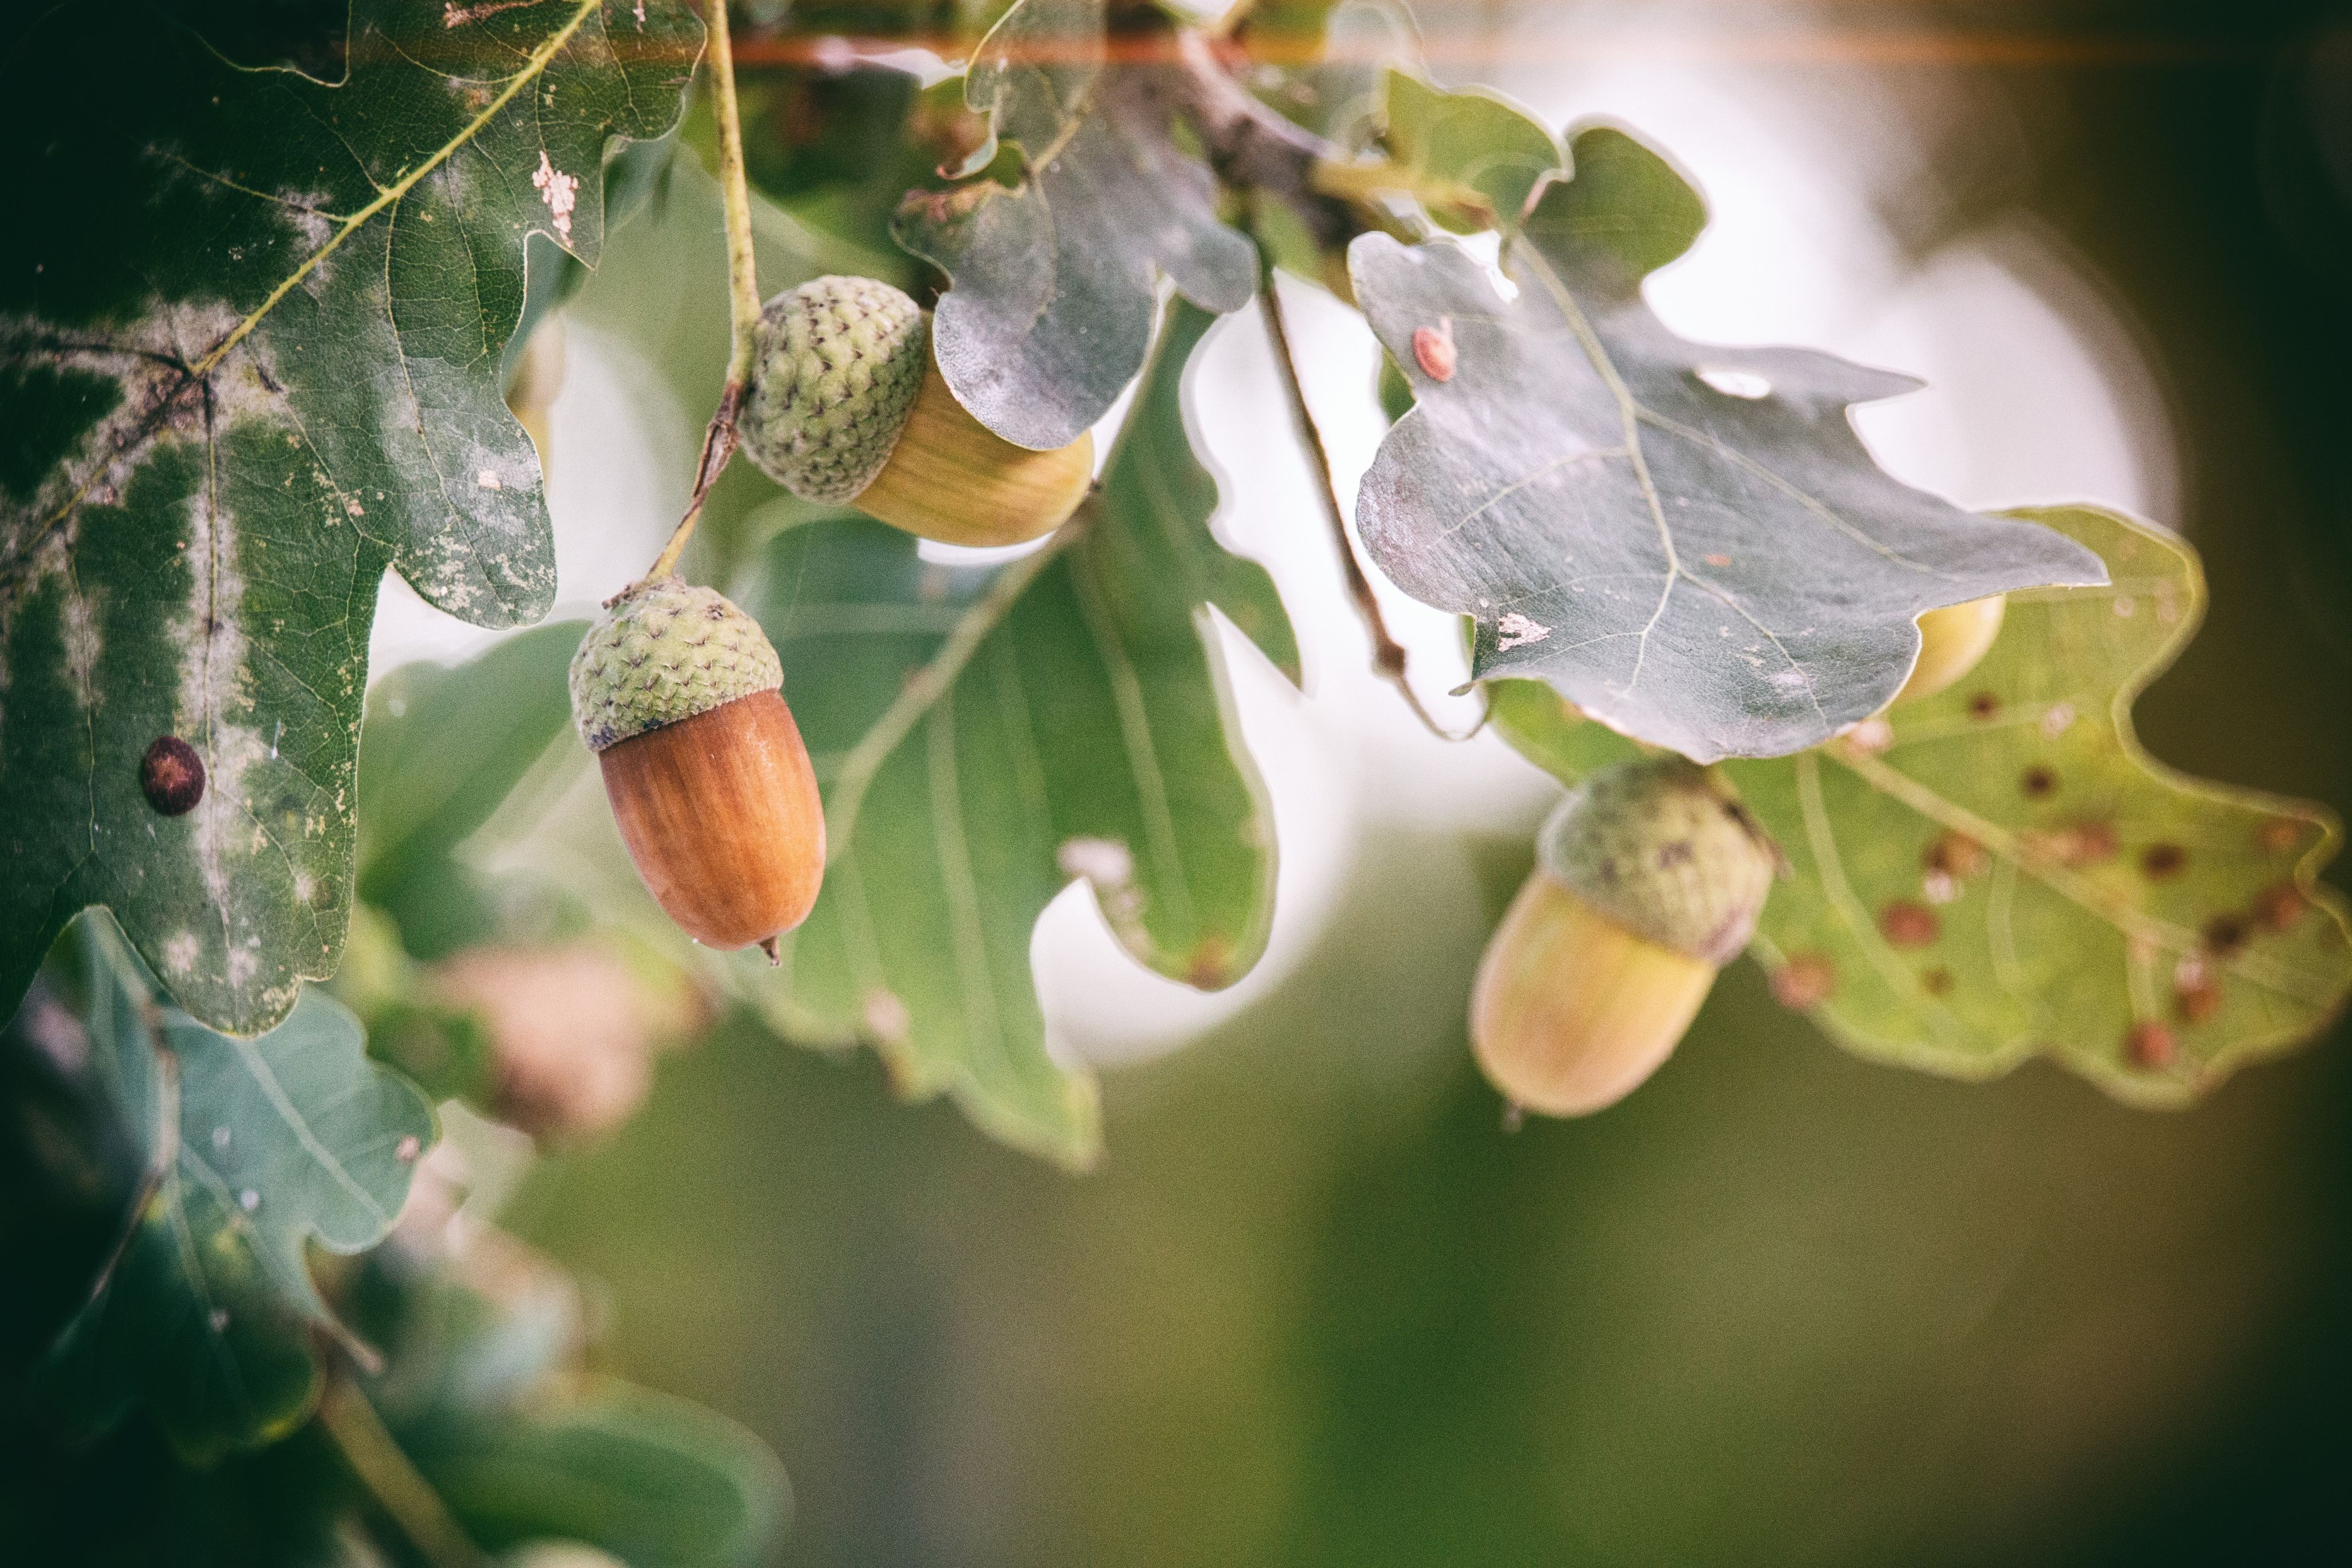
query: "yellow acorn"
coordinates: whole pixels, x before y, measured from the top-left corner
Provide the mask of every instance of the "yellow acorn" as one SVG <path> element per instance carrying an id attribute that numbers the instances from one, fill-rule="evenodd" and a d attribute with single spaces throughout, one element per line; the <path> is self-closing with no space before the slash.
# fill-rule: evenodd
<path id="1" fill-rule="evenodd" d="M 963 546 L 1003 546 L 1036 538 L 1067 521 L 1092 484 L 1093 447 L 1088 434 L 1065 447 L 1044 453 L 1016 446 L 987 429 L 958 402 L 934 362 L 928 318 L 909 297 L 887 283 L 869 278 L 824 277 L 779 295 L 763 308 L 753 381 L 737 424 L 742 449 L 771 477 L 804 499 L 847 504 L 919 537 Z"/>
<path id="2" fill-rule="evenodd" d="M 1995 642 L 2004 619 L 2006 596 L 1998 594 L 1923 612 L 1917 619 L 1922 640 L 1920 653 L 1910 676 L 1888 706 L 1927 697 L 1948 688 L 1976 666 Z"/>
<path id="3" fill-rule="evenodd" d="M 1471 998 L 1470 1030 L 1475 1054 L 1490 1081 L 1514 1104 L 1550 1115 L 1580 1115 L 1612 1104 L 1643 1082 L 1674 1050 L 1704 1000 L 1718 968 L 1748 946 L 1778 865 L 1777 852 L 1721 778 L 1675 756 L 1622 763 L 1586 779 L 1557 809 L 1538 837 L 1538 863 L 1486 948 Z"/>
<path id="4" fill-rule="evenodd" d="M 728 950 L 757 943 L 774 956 L 774 939 L 805 919 L 819 892 L 825 857 L 823 809 L 813 768 L 792 714 L 781 695 L 782 668 L 774 649 L 756 622 L 714 591 L 667 577 L 637 583 L 612 601 L 574 656 L 569 678 L 576 724 L 598 758 L 615 820 L 640 875 L 665 911 L 698 943 Z"/>

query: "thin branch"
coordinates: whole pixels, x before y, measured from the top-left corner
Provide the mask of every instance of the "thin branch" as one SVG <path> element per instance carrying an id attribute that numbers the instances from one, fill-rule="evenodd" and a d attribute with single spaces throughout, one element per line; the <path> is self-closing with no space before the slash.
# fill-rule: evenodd
<path id="1" fill-rule="evenodd" d="M 1273 252 L 1260 238 L 1260 302 L 1297 433 L 1308 449 L 1330 533 L 1343 569 L 1349 595 L 1370 642 L 1373 671 L 1394 685 L 1422 725 L 1441 739 L 1463 742 L 1475 736 L 1486 722 L 1486 700 L 1482 690 L 1480 717 L 1469 731 L 1456 734 L 1439 723 L 1425 706 L 1409 680 L 1407 650 L 1391 634 L 1373 587 L 1355 552 L 1331 470 L 1328 454 L 1307 399 L 1277 291 Z"/>
<path id="2" fill-rule="evenodd" d="M 318 1411 L 318 1421 L 353 1473 L 432 1568 L 488 1568 L 489 1559 L 470 1539 L 446 1503 L 396 1443 L 360 1386 L 340 1367 L 330 1375 Z"/>
<path id="3" fill-rule="evenodd" d="M 707 24 L 728 250 L 731 335 L 730 355 L 719 403 L 706 433 L 698 463 L 694 487 L 685 514 L 646 576 L 649 580 L 673 573 L 699 518 L 709 492 L 732 455 L 737 444 L 737 419 L 755 367 L 761 311 L 747 178 L 726 0 L 709 0 Z"/>

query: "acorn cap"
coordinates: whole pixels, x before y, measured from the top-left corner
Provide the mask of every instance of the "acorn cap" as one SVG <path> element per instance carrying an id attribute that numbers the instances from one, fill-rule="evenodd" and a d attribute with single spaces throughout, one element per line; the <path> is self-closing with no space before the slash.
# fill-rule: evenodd
<path id="1" fill-rule="evenodd" d="M 1669 756 L 1619 764 L 1589 777 L 1557 808 L 1538 836 L 1538 859 L 1542 871 L 1641 937 L 1718 967 L 1747 946 L 1779 866 L 1779 855 L 1725 780 L 1681 758 Z"/>
<path id="2" fill-rule="evenodd" d="M 570 688 L 576 724 L 586 745 L 598 753 L 634 736 L 686 719 L 733 700 L 782 686 L 782 664 L 759 623 L 714 590 L 670 576 L 635 584 L 613 600 L 583 640 L 570 667 Z"/>
<path id="3" fill-rule="evenodd" d="M 865 490 L 884 466 L 898 444 L 930 360 L 928 325 L 919 306 L 901 290 L 877 279 L 827 275 L 771 298 L 762 310 L 753 382 L 737 424 L 741 447 L 764 472 L 803 499 L 848 503 Z"/>

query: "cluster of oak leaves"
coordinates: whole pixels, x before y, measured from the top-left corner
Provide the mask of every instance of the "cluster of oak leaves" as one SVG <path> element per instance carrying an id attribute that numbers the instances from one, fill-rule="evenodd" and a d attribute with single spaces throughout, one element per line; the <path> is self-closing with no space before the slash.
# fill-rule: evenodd
<path id="1" fill-rule="evenodd" d="M 1642 303 L 1642 280 L 1696 240 L 1705 211 L 1664 160 L 1613 129 L 1559 137 L 1490 94 L 1443 92 L 1362 49 L 1286 72 L 1260 66 L 1248 27 L 1204 35 L 1090 0 L 1023 0 L 979 44 L 966 77 L 926 92 L 884 70 L 745 72 L 753 179 L 866 256 L 913 253 L 898 282 L 827 271 L 768 302 L 741 447 L 817 519 L 745 552 L 773 579 L 917 580 L 916 557 L 848 512 L 958 546 L 1043 545 L 950 595 L 958 618 L 812 759 L 807 639 L 674 574 L 633 584 L 592 627 L 526 635 L 463 672 L 401 672 L 384 684 L 365 767 L 399 773 L 507 678 L 542 692 L 567 664 L 570 706 L 645 888 L 702 947 L 790 957 L 785 1023 L 877 1045 L 910 1090 L 950 1089 L 992 1129 L 1080 1165 L 1093 1154 L 1092 1088 L 1046 1063 L 1031 997 L 970 1006 L 1008 962 L 952 921 L 913 945 L 925 966 L 952 954 L 961 998 L 919 995 L 888 952 L 827 992 L 850 947 L 820 896 L 846 865 L 875 875 L 856 833 L 929 750 L 928 788 L 960 754 L 952 696 L 967 671 L 1036 658 L 1060 622 L 1141 648 L 1155 626 L 1129 599 L 1148 576 L 1173 595 L 1174 654 L 1234 799 L 1249 796 L 1192 611 L 1212 602 L 1296 673 L 1279 609 L 1208 532 L 1215 489 L 1185 444 L 1182 362 L 1217 312 L 1279 308 L 1259 253 L 1358 305 L 1387 351 L 1395 424 L 1359 493 L 1361 548 L 1408 593 L 1469 619 L 1475 666 L 1503 737 L 1570 785 L 1478 973 L 1468 1030 L 1480 1063 L 1512 1104 L 1577 1114 L 1628 1093 L 1674 1049 L 1723 963 L 1755 953 L 1781 997 L 1864 1054 L 1972 1077 L 2047 1052 L 2137 1103 L 2186 1103 L 2242 1062 L 2310 1037 L 2352 984 L 2342 911 L 2314 880 L 2335 831 L 2316 810 L 2177 778 L 2137 748 L 2128 702 L 2192 632 L 2202 591 L 2192 554 L 2163 532 L 2093 507 L 1977 518 L 1885 476 L 1851 432 L 1848 406 L 1907 384 L 1804 350 L 1715 350 L 1676 340 Z M 257 1040 L 222 1033 L 129 894 L 43 894 L 40 946 L 83 904 L 115 903 L 129 939 L 95 914 L 66 931 L 9 1030 L 23 1124 L 104 1153 L 79 1204 L 105 1235 L 31 1319 L 44 1351 L 22 1395 L 71 1437 L 151 1477 L 237 1454 L 215 1499 L 310 1488 L 296 1531 L 348 1548 L 381 1522 L 302 1452 L 330 1441 L 354 1474 L 381 1446 L 460 1507 L 438 1523 L 488 1547 L 580 1538 L 632 1562 L 730 1562 L 757 1552 L 781 1505 L 772 1460 L 731 1427 L 581 1373 L 584 1320 L 569 1281 L 481 1222 L 512 1136 L 368 1060 L 542 1136 L 609 1128 L 644 1094 L 653 1053 L 706 1023 L 717 961 L 600 940 L 522 943 L 458 852 L 554 738 L 519 721 L 485 799 L 378 829 L 333 1000 L 311 989 Z M 427 43 L 506 62 L 467 75 L 456 138 L 404 149 L 279 289 L 160 389 L 156 408 L 245 369 L 273 388 L 297 347 L 266 314 L 355 285 L 320 262 L 408 201 L 430 217 L 436 159 L 481 158 L 510 177 L 483 253 L 512 275 L 500 330 L 560 305 L 646 160 L 616 141 L 662 131 L 695 47 L 682 6 L 360 6 L 340 92 L 412 90 Z M 1205 862 L 1140 777 L 1119 801 L 1068 808 L 1006 907 L 1016 967 L 1042 900 L 1083 875 L 1137 956 L 1197 983 L 1230 983 L 1262 944 L 1271 849 L 1234 871 L 1235 920 L 1178 907 Z M 204 823 L 267 765 L 208 753 L 202 715 L 181 713 L 117 771 L 152 821 Z M 697 1502 L 564 1512 L 494 1478 L 586 1454 L 600 1467 L 698 1476 Z M 572 143 L 609 151 L 601 204 L 516 118 L 580 90 Z M 95 1471 L 43 1449 L 3 1499 L 26 1521 Z M 10 327 L 21 388 L 100 352 Z M 1131 670 L 1101 680 L 1111 728 L 1162 688 Z M 1014 1079 L 987 1080 L 968 1040 L 985 1026 L 1011 1039 Z M 538 350 L 508 388 L 527 422 L 552 393 Z M 1139 375 L 1143 383 L 1097 471 L 1091 431 Z M 508 505 L 516 488 L 480 462 L 467 505 Z M 102 463 L 55 515 L 114 495 Z M 143 1406 L 171 1447 L 149 1448 L 122 1416 Z M 934 903 L 988 895 L 966 866 Z M 972 175 L 935 175 L 951 145 Z"/>

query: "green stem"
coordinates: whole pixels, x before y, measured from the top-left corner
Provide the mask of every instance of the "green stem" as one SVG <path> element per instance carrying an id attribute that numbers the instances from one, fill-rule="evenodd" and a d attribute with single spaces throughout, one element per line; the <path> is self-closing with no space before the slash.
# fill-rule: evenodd
<path id="1" fill-rule="evenodd" d="M 708 429 L 698 463 L 696 481 L 688 509 L 646 578 L 656 579 L 672 574 L 698 521 L 709 491 L 731 457 L 737 442 L 737 417 L 755 369 L 761 311 L 750 203 L 726 0 L 708 0 L 707 26 L 728 253 L 731 333 L 730 354 L 719 402 Z"/>
<path id="2" fill-rule="evenodd" d="M 318 1419 L 351 1469 L 432 1568 L 487 1568 L 489 1560 L 466 1533 L 443 1500 L 399 1447 L 360 1386 L 340 1369 L 331 1374 L 320 1405 Z"/>

